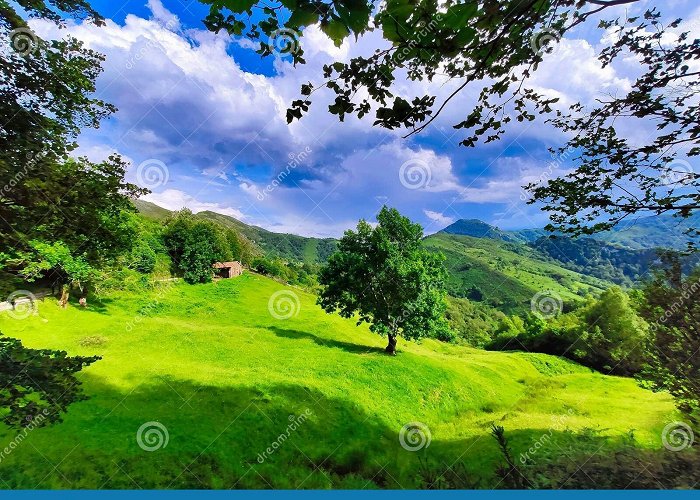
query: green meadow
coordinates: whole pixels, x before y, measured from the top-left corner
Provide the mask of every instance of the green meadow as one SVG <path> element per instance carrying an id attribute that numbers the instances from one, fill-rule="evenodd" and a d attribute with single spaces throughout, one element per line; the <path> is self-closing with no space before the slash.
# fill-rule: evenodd
<path id="1" fill-rule="evenodd" d="M 670 396 L 641 389 L 632 379 L 606 376 L 563 359 L 542 354 L 491 352 L 426 340 L 419 344 L 400 339 L 396 358 L 383 354 L 384 340 L 353 321 L 324 313 L 315 303 L 315 296 L 248 272 L 240 278 L 193 286 L 167 281 L 148 294 L 112 293 L 84 309 L 72 304 L 63 311 L 52 298 L 41 302 L 35 315 L 21 321 L 0 313 L 0 331 L 33 348 L 63 349 L 71 355 L 101 355 L 102 359 L 77 374 L 89 399 L 71 405 L 61 424 L 31 430 L 0 462 L 0 488 L 424 488 L 427 470 L 457 470 L 467 485 L 476 482 L 485 487 L 499 486 L 493 471 L 502 459 L 490 430 L 491 424 L 503 425 L 516 458 L 540 442 L 530 460 L 549 460 L 560 455 L 564 443 L 571 457 L 620 446 L 632 432 L 639 447 L 659 450 L 663 425 L 677 418 Z M 423 435 L 403 436 L 416 451 L 407 450 L 399 440 L 404 425 L 421 422 Z M 2 446 L 16 439 L 16 430 L 0 429 Z M 589 436 L 586 447 L 580 445 L 579 435 Z M 152 432 L 138 430 L 149 422 Z"/>

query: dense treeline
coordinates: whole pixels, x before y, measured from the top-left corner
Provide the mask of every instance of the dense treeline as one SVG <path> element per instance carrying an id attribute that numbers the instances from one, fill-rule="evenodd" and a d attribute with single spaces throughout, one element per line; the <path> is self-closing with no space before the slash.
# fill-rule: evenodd
<path id="1" fill-rule="evenodd" d="M 574 239 L 560 236 L 548 236 L 539 238 L 529 245 L 556 261 L 563 267 L 584 274 L 597 277 L 621 285 L 632 286 L 649 277 L 649 273 L 655 265 L 659 263 L 658 251 L 650 248 L 634 250 L 613 245 L 590 238 L 578 238 Z M 700 261 L 700 257 L 696 254 L 687 255 L 682 259 L 684 272 L 690 272 Z"/>

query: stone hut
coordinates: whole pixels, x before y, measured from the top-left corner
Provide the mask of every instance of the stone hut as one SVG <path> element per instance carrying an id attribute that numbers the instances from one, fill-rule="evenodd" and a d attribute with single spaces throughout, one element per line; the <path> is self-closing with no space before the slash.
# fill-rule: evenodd
<path id="1" fill-rule="evenodd" d="M 230 262 L 218 262 L 213 265 L 215 276 L 221 278 L 231 278 L 239 276 L 243 273 L 243 267 L 241 263 L 237 261 L 232 261 Z"/>

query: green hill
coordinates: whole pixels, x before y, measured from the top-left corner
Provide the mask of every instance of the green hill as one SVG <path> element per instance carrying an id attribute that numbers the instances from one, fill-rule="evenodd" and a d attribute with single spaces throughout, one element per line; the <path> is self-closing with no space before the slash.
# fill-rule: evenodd
<path id="1" fill-rule="evenodd" d="M 244 236 L 253 243 L 256 248 L 266 255 L 294 261 L 304 262 L 310 264 L 324 262 L 336 248 L 337 240 L 330 238 L 323 239 L 306 237 L 291 234 L 275 233 L 256 226 L 246 224 L 232 217 L 209 211 L 203 211 L 196 214 L 197 217 L 213 221 L 226 227 L 232 228 Z M 164 220 L 171 212 L 155 204 L 141 200 L 134 200 L 134 205 L 144 217 L 155 220 Z"/>
<path id="2" fill-rule="evenodd" d="M 51 299 L 40 303 L 38 315 L 17 321 L 0 312 L 0 331 L 23 340 L 31 348 L 65 349 L 70 355 L 99 355 L 103 358 L 78 374 L 89 399 L 72 405 L 62 423 L 29 431 L 15 448 L 0 461 L 3 488 L 358 488 L 411 488 L 424 485 L 425 464 L 462 471 L 485 487 L 495 487 L 494 468 L 500 461 L 497 445 L 489 435 L 490 424 L 504 425 L 516 458 L 547 434 L 552 444 L 537 451 L 538 462 L 562 457 L 558 446 L 566 448 L 567 460 L 586 460 L 592 451 L 612 455 L 632 428 L 639 446 L 660 449 L 662 427 L 677 418 L 669 396 L 640 389 L 632 379 L 604 376 L 558 358 L 538 354 L 489 352 L 428 341 L 421 344 L 399 342 L 399 356 L 391 358 L 382 354 L 383 340 L 352 321 L 321 312 L 313 296 L 248 272 L 241 278 L 194 286 L 171 282 L 147 295 L 115 294 L 85 309 L 72 305 L 63 311 Z M 429 428 L 431 444 L 417 453 L 406 450 L 399 443 L 401 428 L 416 421 Z M 294 312 L 288 319 L 276 319 L 268 310 L 277 293 L 286 293 Z M 17 432 L 0 426 L 0 440 L 7 445 Z M 576 440 L 576 433 L 586 429 L 586 439 Z M 155 433 L 138 434 L 150 425 Z M 593 448 L 584 456 L 583 445 Z"/>
<path id="3" fill-rule="evenodd" d="M 168 217 L 172 212 L 158 205 L 144 200 L 139 199 L 135 199 L 131 201 L 138 211 L 138 212 L 148 219 L 157 221 L 161 221 Z"/>
<path id="4" fill-rule="evenodd" d="M 700 229 L 700 213 L 697 213 L 686 219 L 675 218 L 670 215 L 663 215 L 641 218 L 620 224 L 614 230 L 592 236 L 596 239 L 627 248 L 634 249 L 665 248 L 686 249 L 688 242 L 697 241 L 697 237 L 692 234 L 685 234 L 689 228 Z"/>
<path id="5" fill-rule="evenodd" d="M 223 225 L 237 230 L 258 246 L 266 255 L 279 257 L 291 260 L 309 263 L 325 262 L 335 249 L 337 244 L 337 240 L 330 238 L 323 239 L 307 237 L 283 233 L 275 233 L 259 227 L 245 224 L 232 217 L 209 211 L 198 212 L 197 216 L 206 219 L 215 221 Z"/>
<path id="6" fill-rule="evenodd" d="M 536 293 L 546 290 L 554 291 L 566 302 L 579 301 L 586 293 L 599 291 L 610 286 L 609 282 L 566 269 L 552 261 L 547 261 L 543 255 L 529 246 L 492 239 L 442 233 L 437 233 L 424 239 L 427 248 L 442 252 L 445 256 L 449 275 L 448 280 L 448 290 L 451 295 L 481 302 L 508 313 L 521 312 L 530 308 L 530 301 Z"/>
<path id="7" fill-rule="evenodd" d="M 640 217 L 621 223 L 610 230 L 589 236 L 598 241 L 633 250 L 665 248 L 685 249 L 688 242 L 698 240 L 691 234 L 685 234 L 689 228 L 700 228 L 700 212 L 686 219 L 675 218 L 670 215 L 664 215 L 645 217 Z M 507 231 L 474 219 L 460 219 L 443 229 L 442 232 L 475 237 L 495 239 L 511 242 L 532 243 L 544 236 L 555 234 L 539 228 Z"/>

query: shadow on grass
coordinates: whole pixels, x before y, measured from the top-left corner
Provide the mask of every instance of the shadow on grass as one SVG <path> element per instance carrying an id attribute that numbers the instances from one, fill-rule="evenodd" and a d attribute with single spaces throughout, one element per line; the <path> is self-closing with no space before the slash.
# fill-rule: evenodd
<path id="1" fill-rule="evenodd" d="M 371 353 L 376 354 L 385 354 L 384 348 L 380 347 L 356 344 L 330 339 L 322 338 L 310 333 L 297 330 L 285 329 L 273 326 L 268 329 L 279 337 L 290 339 L 303 339 L 310 340 L 321 346 L 341 349 L 351 353 L 367 354 Z"/>
<path id="2" fill-rule="evenodd" d="M 329 396 L 316 389 L 299 384 L 259 384 L 253 388 L 254 381 L 231 379 L 229 388 L 162 377 L 154 378 L 154 384 L 132 384 L 122 390 L 87 372 L 81 377 L 88 400 L 72 405 L 63 423 L 31 431 L 17 448 L 0 462 L 0 476 L 3 488 L 143 489 L 322 489 L 329 488 L 362 489 L 509 487 L 493 474 L 503 460 L 486 424 L 482 433 L 466 439 L 448 440 L 432 439 L 428 446 L 418 446 L 411 452 L 400 445 L 401 425 L 390 425 L 365 410 L 358 402 Z M 634 474 L 644 474 L 642 460 L 625 468 L 604 460 L 624 449 L 623 438 L 610 439 L 591 433 L 576 433 L 534 429 L 508 430 L 508 423 L 503 421 L 515 461 L 520 465 L 522 453 L 528 453 L 527 464 L 543 480 L 539 487 L 596 487 L 595 481 L 625 488 L 624 480 L 634 480 Z M 9 442 L 16 433 L 1 428 L 0 442 Z M 421 442 L 420 434 L 417 441 L 404 437 L 410 448 Z M 631 486 L 652 484 L 638 481 Z M 588 474 L 593 482 L 584 483 Z M 425 422 L 430 428 L 438 423 Z"/>
<path id="3" fill-rule="evenodd" d="M 86 374 L 82 377 L 84 390 L 90 399 L 71 405 L 63 423 L 31 431 L 21 446 L 0 462 L 0 477 L 4 488 L 143 489 L 251 489 L 401 488 L 413 486 L 409 481 L 396 467 L 395 455 L 404 451 L 398 446 L 397 429 L 391 429 L 347 400 L 329 397 L 317 390 L 299 385 L 240 386 L 225 388 L 163 378 L 157 384 L 136 386 L 131 392 L 117 390 L 102 379 Z M 2 427 L 0 431 L 0 442 L 10 441 L 15 434 Z"/>

